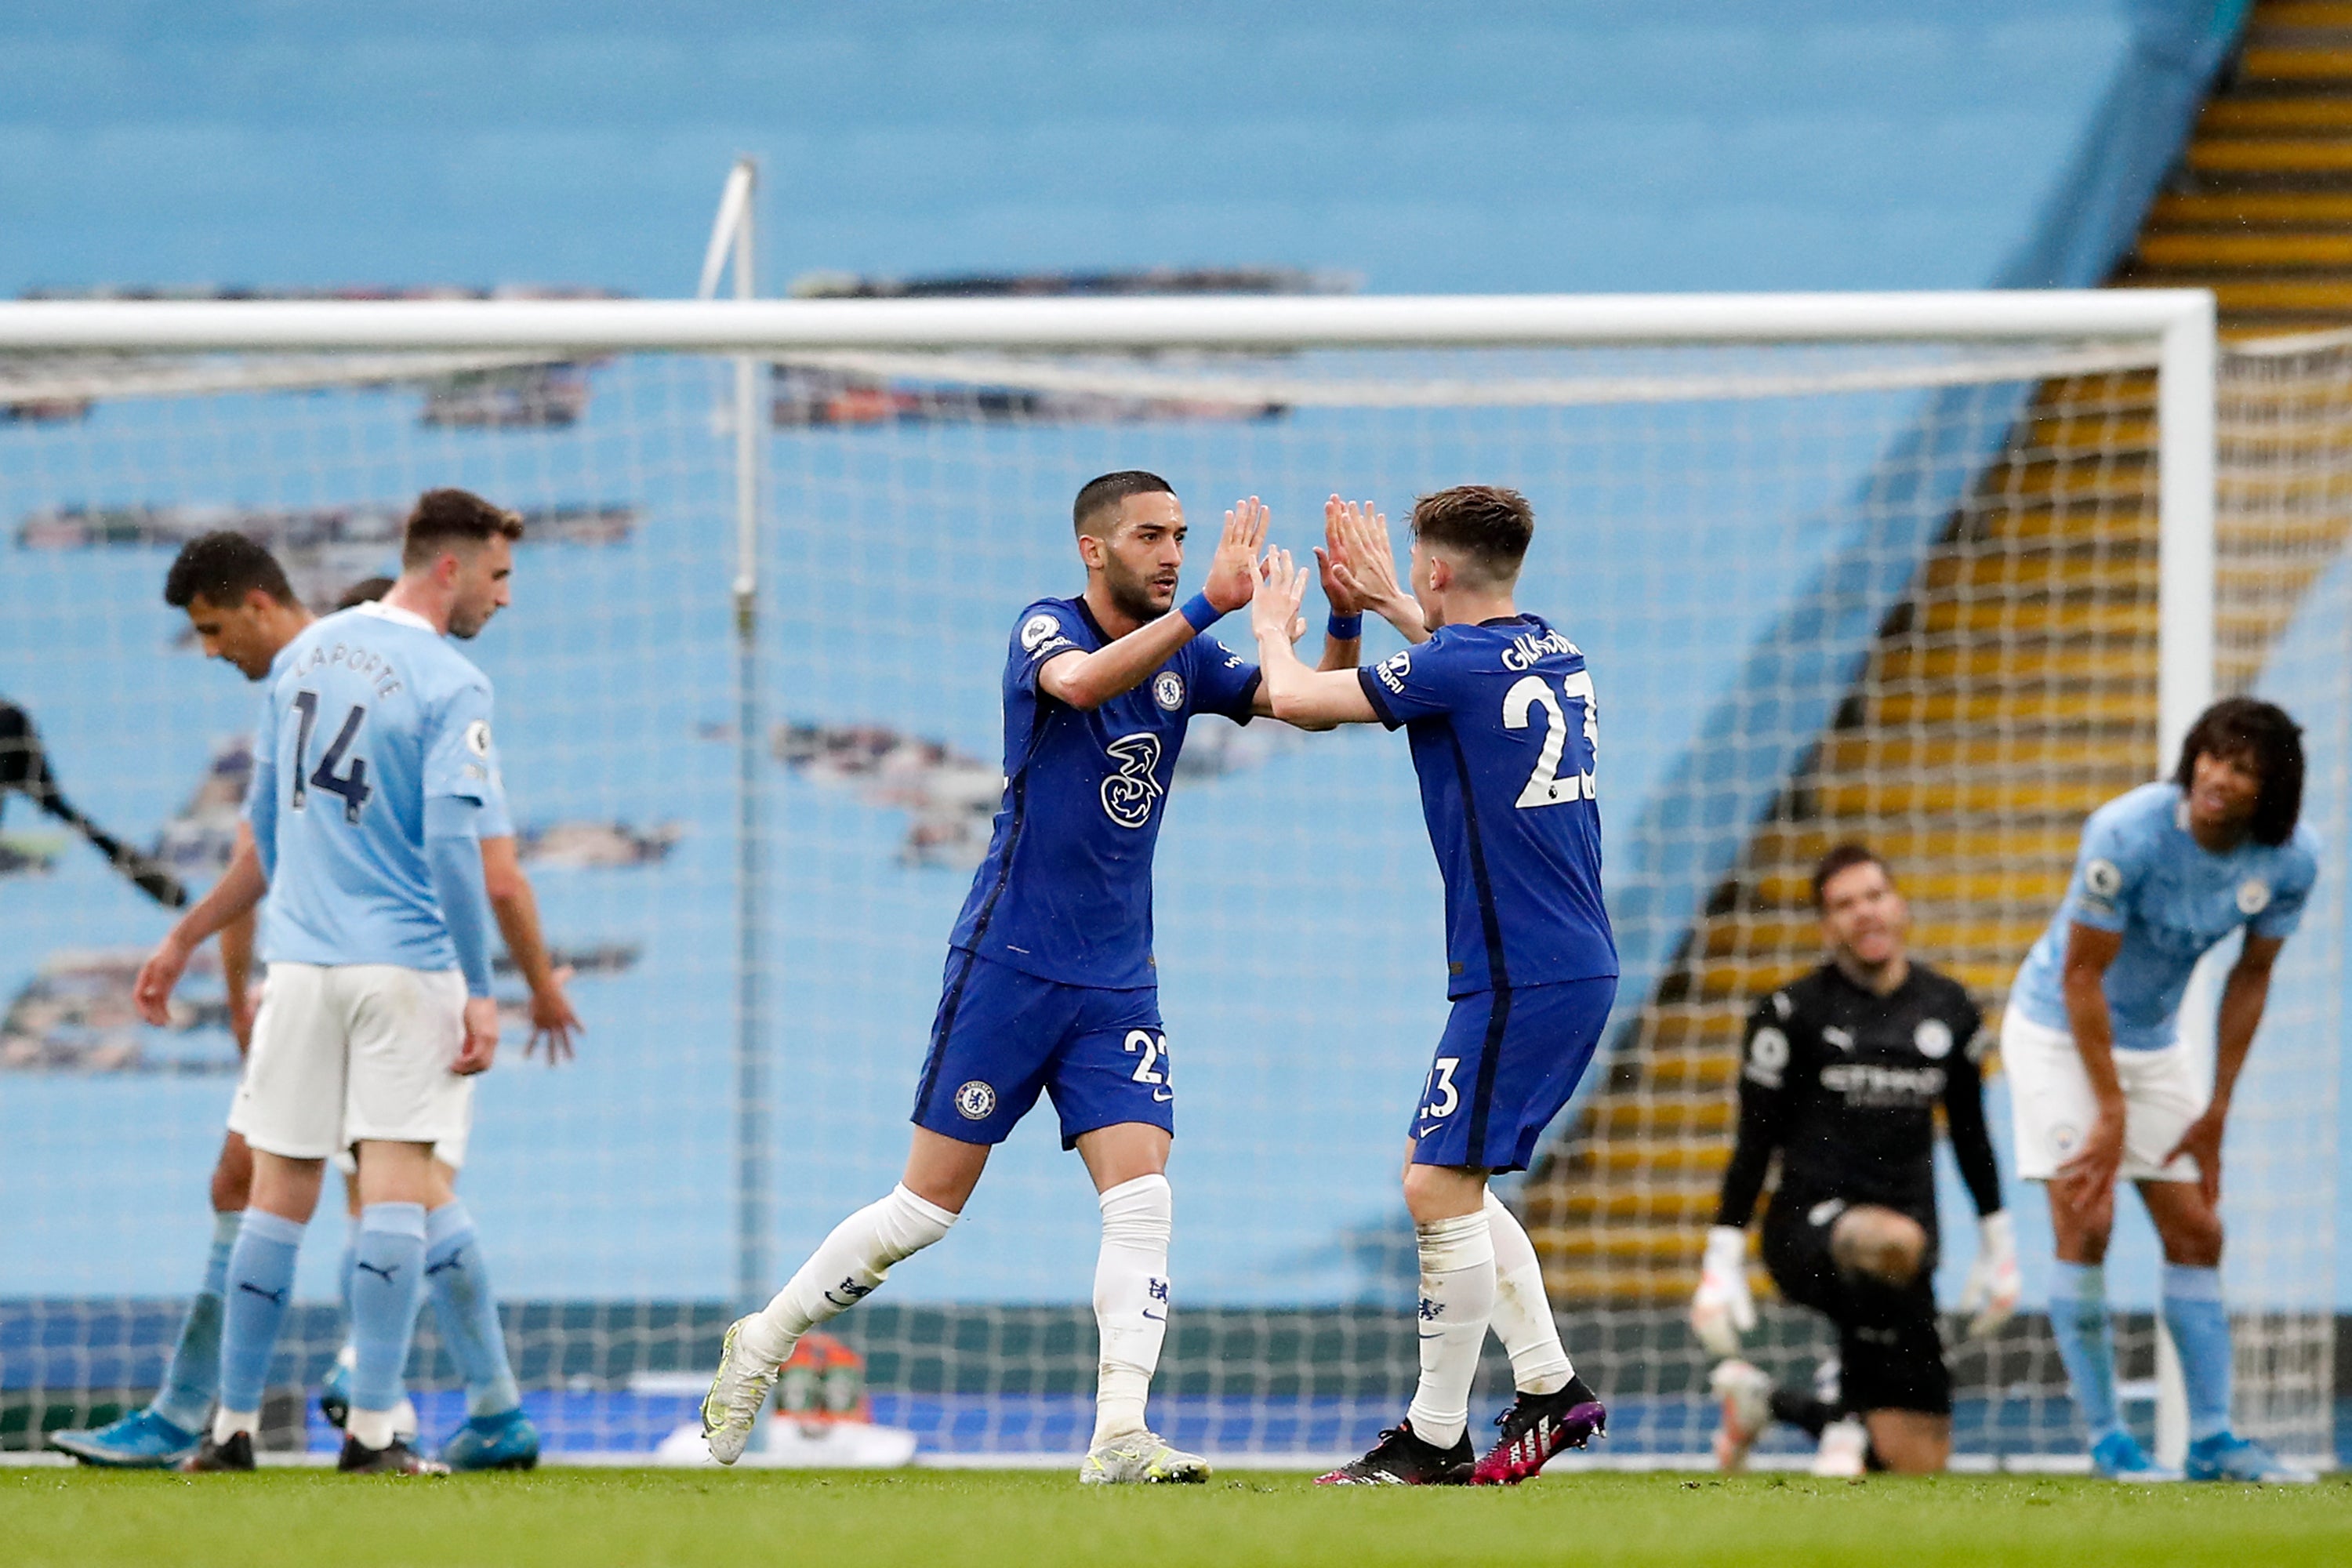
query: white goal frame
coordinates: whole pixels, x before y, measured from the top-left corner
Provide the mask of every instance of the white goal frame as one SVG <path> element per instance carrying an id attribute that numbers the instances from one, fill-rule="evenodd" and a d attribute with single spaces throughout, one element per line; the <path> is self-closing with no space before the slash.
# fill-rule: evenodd
<path id="1" fill-rule="evenodd" d="M 1840 293 L 1052 299 L 265 301 L 37 300 L 0 302 L 0 354 L 427 353 L 573 358 L 630 353 L 736 356 L 738 563 L 730 586 L 742 626 L 755 612 L 760 463 L 750 440 L 751 365 L 757 357 L 816 353 L 1379 350 L 1847 344 L 1879 342 L 2017 344 L 2085 343 L 2125 351 L 2158 371 L 2159 724 L 2149 776 L 2156 777 L 2216 689 L 2216 298 L 2202 289 Z M 739 1124 L 739 1290 L 763 1295 L 768 1265 L 760 1123 Z M 738 1028 L 749 1060 L 763 1025 L 749 940 L 740 963 Z M 753 854 L 737 867 L 740 908 L 761 908 L 765 870 Z M 739 295 L 751 289 L 749 237 L 736 256 Z M 744 737 L 752 736 L 749 660 L 743 662 Z M 742 810 L 755 811 L 747 761 Z"/>

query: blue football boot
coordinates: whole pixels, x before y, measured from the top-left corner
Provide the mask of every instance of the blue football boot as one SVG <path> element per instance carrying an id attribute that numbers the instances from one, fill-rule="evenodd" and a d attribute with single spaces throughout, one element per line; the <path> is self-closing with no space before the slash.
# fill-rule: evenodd
<path id="1" fill-rule="evenodd" d="M 2314 1472 L 2287 1464 L 2259 1443 L 2224 1432 L 2191 1443 L 2186 1459 L 2186 1479 L 2194 1481 L 2232 1481 L 2277 1484 L 2315 1484 L 2318 1478 Z"/>
<path id="2" fill-rule="evenodd" d="M 2090 1456 L 2094 1474 L 2103 1479 L 2135 1483 L 2158 1483 L 2179 1481 L 2182 1473 L 2157 1465 L 2128 1433 L 2117 1430 L 2105 1435 L 2094 1446 Z"/>
<path id="3" fill-rule="evenodd" d="M 540 1433 L 520 1408 L 491 1415 L 471 1417 L 443 1444 L 438 1457 L 455 1471 L 527 1470 L 536 1468 L 541 1449 Z"/>
<path id="4" fill-rule="evenodd" d="M 120 1468 L 171 1468 L 194 1453 L 202 1434 L 184 1429 L 151 1410 L 142 1407 L 100 1429 L 56 1431 L 48 1435 L 48 1444 L 89 1466 Z"/>
<path id="5" fill-rule="evenodd" d="M 340 1431 L 345 1427 L 350 1407 L 349 1392 L 352 1363 L 350 1350 L 346 1348 L 322 1379 L 318 1403 L 320 1413 L 329 1426 Z"/>

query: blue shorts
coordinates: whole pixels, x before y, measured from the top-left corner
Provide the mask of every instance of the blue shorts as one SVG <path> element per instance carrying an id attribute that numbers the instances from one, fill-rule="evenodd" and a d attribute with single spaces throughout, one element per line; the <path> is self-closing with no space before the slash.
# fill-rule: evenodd
<path id="1" fill-rule="evenodd" d="M 1594 1055 L 1617 991 L 1615 976 L 1476 993 L 1455 1000 L 1411 1129 L 1414 1163 L 1504 1172 L 1526 1169 L 1545 1129 L 1569 1100 Z"/>
<path id="2" fill-rule="evenodd" d="M 1140 1122 L 1173 1131 L 1172 1100 L 1165 1035 L 1154 988 L 1101 989 L 1053 982 L 959 949 L 950 951 L 942 994 L 911 1120 L 919 1126 L 960 1142 L 990 1145 L 1002 1142 L 1045 1091 L 1058 1112 L 1065 1150 L 1084 1133 L 1119 1123 Z"/>

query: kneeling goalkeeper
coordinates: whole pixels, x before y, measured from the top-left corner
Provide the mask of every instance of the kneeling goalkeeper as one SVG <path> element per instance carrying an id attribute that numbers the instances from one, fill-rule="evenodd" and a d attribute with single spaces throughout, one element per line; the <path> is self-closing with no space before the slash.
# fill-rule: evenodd
<path id="1" fill-rule="evenodd" d="M 1737 1137 L 1691 1317 L 1696 1333 L 1717 1356 L 1736 1357 L 1739 1332 L 1757 1322 L 1747 1279 L 1747 1232 L 1773 1154 L 1780 1154 L 1780 1181 L 1764 1223 L 1762 1258 L 1785 1299 L 1825 1313 L 1839 1329 L 1840 1391 L 1832 1398 L 1776 1388 L 1764 1372 L 1742 1360 L 1723 1360 L 1710 1379 L 1723 1414 L 1715 1446 L 1719 1465 L 1736 1470 L 1769 1419 L 1790 1421 L 1818 1437 L 1817 1475 L 1859 1475 L 1866 1467 L 1914 1473 L 1943 1469 L 1949 1458 L 1951 1393 L 1931 1286 L 1937 1247 L 1933 1159 L 1936 1106 L 1943 1106 L 1958 1166 L 1981 1216 L 1982 1244 L 1964 1300 L 1976 1335 L 1992 1332 L 2016 1310 L 2019 1288 L 2014 1240 L 1984 1116 L 1979 1067 L 1982 1017 L 1959 984 L 1906 957 L 1907 910 L 1885 866 L 1867 847 L 1846 843 L 1822 860 L 1811 881 L 1828 962 L 1759 1005 L 1746 1027 Z"/>

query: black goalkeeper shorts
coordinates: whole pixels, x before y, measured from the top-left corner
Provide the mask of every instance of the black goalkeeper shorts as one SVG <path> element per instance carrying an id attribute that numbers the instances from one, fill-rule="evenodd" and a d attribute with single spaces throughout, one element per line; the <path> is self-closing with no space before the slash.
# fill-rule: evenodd
<path id="1" fill-rule="evenodd" d="M 1952 1409 L 1950 1375 L 1947 1367 L 1932 1286 L 1935 1261 L 1931 1251 L 1913 1284 L 1900 1289 L 1838 1271 L 1832 1256 L 1830 1233 L 1847 1205 L 1835 1200 L 1802 1204 L 1776 1200 L 1767 1215 L 1761 1251 L 1768 1270 L 1785 1299 L 1826 1314 L 1839 1329 L 1842 1404 L 1852 1411 L 1896 1410 L 1947 1416 Z"/>

